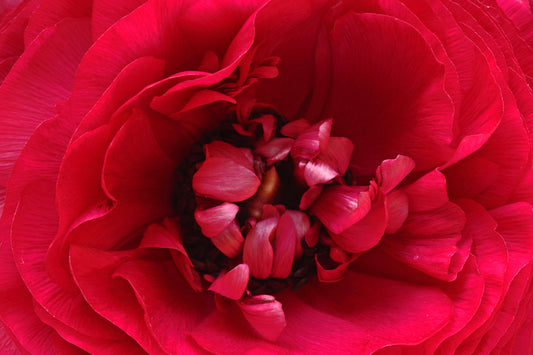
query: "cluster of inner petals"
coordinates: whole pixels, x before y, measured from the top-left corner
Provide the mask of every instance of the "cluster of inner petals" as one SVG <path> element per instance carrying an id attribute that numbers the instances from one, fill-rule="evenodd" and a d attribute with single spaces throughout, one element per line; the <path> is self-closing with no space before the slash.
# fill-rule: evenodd
<path id="1" fill-rule="evenodd" d="M 286 123 L 274 110 L 256 106 L 237 111 L 237 119 L 231 125 L 231 134 L 221 134 L 202 147 L 202 159 L 194 163 L 194 172 L 191 183 L 194 196 L 194 223 L 198 234 L 184 233 L 183 254 L 191 266 L 185 273 L 189 275 L 189 282 L 197 290 L 208 289 L 217 295 L 217 304 L 222 307 L 222 299 L 236 301 L 245 317 L 264 338 L 275 339 L 285 326 L 281 305 L 271 295 L 287 287 L 298 288 L 316 274 L 321 282 L 335 282 L 342 278 L 348 266 L 363 252 L 377 245 L 385 233 L 393 233 L 399 229 L 407 216 L 405 196 L 393 190 L 415 166 L 409 157 L 399 156 L 392 160 L 385 160 L 377 169 L 375 179 L 360 185 L 355 184 L 349 169 L 353 145 L 348 138 L 331 136 L 333 120 L 329 119 L 312 124 L 305 118 Z M 273 318 L 267 322 L 277 326 L 262 327 L 266 315 Z M 391 208 L 395 212 L 388 218 Z M 198 254 L 194 248 L 201 248 Z"/>
<path id="2" fill-rule="evenodd" d="M 376 179 L 363 186 L 354 185 L 348 173 L 353 145 L 348 138 L 331 136 L 332 118 L 312 124 L 303 118 L 283 125 L 278 115 L 268 113 L 251 115 L 238 115 L 238 121 L 232 125 L 236 136 L 241 136 L 240 145 L 236 146 L 222 140 L 214 140 L 204 145 L 205 160 L 199 163 L 191 183 L 196 199 L 195 221 L 201 229 L 201 234 L 232 262 L 226 264 L 235 269 L 204 277 L 213 282 L 210 289 L 217 290 L 222 279 L 231 277 L 233 270 L 240 270 L 239 296 L 244 294 L 250 280 L 283 279 L 293 278 L 301 269 L 302 262 L 308 269 L 310 257 L 320 280 L 328 282 L 339 280 L 350 263 L 361 253 L 375 246 L 386 232 L 393 232 L 399 228 L 405 219 L 389 220 L 386 196 L 414 167 L 412 160 L 402 156 L 384 162 L 378 167 Z"/>

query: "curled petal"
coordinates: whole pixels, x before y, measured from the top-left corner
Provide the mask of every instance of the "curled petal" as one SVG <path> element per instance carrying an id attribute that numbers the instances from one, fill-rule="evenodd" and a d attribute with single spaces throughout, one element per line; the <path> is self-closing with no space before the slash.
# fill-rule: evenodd
<path id="1" fill-rule="evenodd" d="M 328 119 L 320 122 L 312 126 L 297 137 L 295 142 L 291 151 L 291 156 L 295 159 L 301 159 L 310 160 L 317 156 L 322 150 L 326 149 L 328 143 L 332 125 L 332 119 Z"/>
<path id="2" fill-rule="evenodd" d="M 332 239 L 344 250 L 351 253 L 359 253 L 368 250 L 377 245 L 383 236 L 387 225 L 387 207 L 385 195 L 381 192 L 379 192 L 376 202 L 373 204 L 371 209 L 366 216 L 339 234 L 331 234 Z"/>
<path id="3" fill-rule="evenodd" d="M 212 243 L 224 254 L 230 258 L 234 258 L 240 254 L 243 248 L 244 240 L 240 230 L 235 221 L 233 221 L 223 232 L 215 237 L 211 238 Z"/>
<path id="4" fill-rule="evenodd" d="M 211 238 L 216 236 L 224 231 L 235 218 L 239 209 L 237 205 L 226 202 L 220 205 L 203 210 L 197 209 L 194 214 L 196 221 L 201 228 L 202 232 L 206 237 Z"/>
<path id="5" fill-rule="evenodd" d="M 286 322 L 281 303 L 277 301 L 273 296 L 267 295 L 259 295 L 256 296 L 245 298 L 239 301 L 238 304 L 244 316 L 250 324 L 257 332 L 262 337 L 270 341 L 275 341 L 279 337 L 286 326 Z"/>
<path id="6" fill-rule="evenodd" d="M 336 234 L 340 234 L 349 227 L 363 218 L 369 211 L 371 207 L 371 200 L 369 195 L 369 191 L 367 187 L 349 186 L 344 186 L 340 185 L 330 187 L 325 190 L 311 207 L 311 211 L 323 224 L 327 229 Z"/>
<path id="7" fill-rule="evenodd" d="M 273 262 L 273 251 L 270 239 L 274 232 L 278 222 L 278 218 L 270 218 L 259 222 L 247 235 L 244 243 L 243 258 L 244 263 L 248 264 L 250 268 L 250 274 L 254 277 L 262 279 L 268 278 L 272 270 Z"/>
<path id="8" fill-rule="evenodd" d="M 217 157 L 207 159 L 202 165 L 198 171 L 194 174 L 192 183 L 194 191 L 199 195 L 218 200 L 232 202 L 237 202 L 245 200 L 253 196 L 260 185 L 260 181 L 254 172 L 230 159 Z"/>
<path id="9" fill-rule="evenodd" d="M 217 278 L 211 285 L 208 290 L 212 291 L 230 299 L 237 300 L 241 298 L 245 291 L 248 284 L 249 276 L 249 269 L 248 265 L 244 264 L 240 264 L 234 268 L 226 273 L 220 274 Z"/>

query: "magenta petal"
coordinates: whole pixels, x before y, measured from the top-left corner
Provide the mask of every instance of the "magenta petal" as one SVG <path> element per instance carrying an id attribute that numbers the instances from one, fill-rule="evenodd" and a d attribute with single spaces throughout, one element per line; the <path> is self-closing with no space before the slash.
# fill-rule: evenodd
<path id="1" fill-rule="evenodd" d="M 385 233 L 389 234 L 393 234 L 397 232 L 401 227 L 407 218 L 409 213 L 409 200 L 406 194 L 399 190 L 395 190 L 387 195 L 387 202 L 388 214 L 387 227 Z"/>
<path id="2" fill-rule="evenodd" d="M 211 285 L 208 290 L 215 292 L 221 295 L 230 299 L 237 300 L 241 298 L 245 291 L 248 284 L 249 276 L 249 268 L 247 264 L 240 264 L 228 272 L 223 274 L 220 274 L 217 278 Z"/>
<path id="3" fill-rule="evenodd" d="M 290 138 L 275 138 L 265 144 L 261 145 L 257 148 L 255 152 L 260 155 L 267 159 L 267 165 L 271 165 L 277 162 L 286 158 L 289 154 L 291 150 L 294 140 Z"/>
<path id="4" fill-rule="evenodd" d="M 216 247 L 224 254 L 230 258 L 234 258 L 240 254 L 243 248 L 244 243 L 244 239 L 242 235 L 240 230 L 235 221 L 233 221 L 222 233 L 210 239 Z"/>
<path id="5" fill-rule="evenodd" d="M 311 207 L 311 212 L 323 223 L 326 228 L 336 234 L 340 233 L 364 217 L 369 211 L 371 207 L 371 201 L 367 187 L 356 187 L 339 185 L 330 187 L 325 190 Z"/>
<path id="6" fill-rule="evenodd" d="M 382 189 L 384 193 L 388 193 L 393 189 L 413 170 L 415 166 L 415 162 L 411 158 L 402 155 L 398 155 L 395 159 L 384 160 L 381 164 L 376 171 L 376 178 L 378 183 Z"/>
<path id="7" fill-rule="evenodd" d="M 296 238 L 296 228 L 292 218 L 287 212 L 280 217 L 274 242 L 274 252 L 272 272 L 270 276 L 276 278 L 287 278 L 290 274 L 295 256 Z"/>
<path id="8" fill-rule="evenodd" d="M 386 197 L 381 191 L 377 196 L 377 200 L 372 205 L 371 209 L 366 216 L 339 234 L 331 234 L 332 239 L 344 250 L 351 253 L 359 253 L 370 249 L 378 244 L 384 234 L 387 224 L 387 210 Z"/>
<path id="9" fill-rule="evenodd" d="M 228 158 L 220 158 L 216 157 L 207 159 L 193 177 L 193 189 L 199 195 L 223 201 L 233 202 L 237 202 L 245 200 L 253 196 L 260 185 L 260 181 L 254 172 Z"/>
<path id="10" fill-rule="evenodd" d="M 274 342 L 281 334 L 287 325 L 281 303 L 277 301 L 273 296 L 267 295 L 259 295 L 256 296 L 245 298 L 238 302 L 238 304 L 244 316 L 253 328 L 258 332 L 261 337 Z"/>
<path id="11" fill-rule="evenodd" d="M 317 156 L 322 150 L 326 149 L 330 135 L 333 119 L 329 119 L 317 123 L 298 136 L 291 151 L 291 156 L 295 159 L 301 159 L 310 160 Z"/>
<path id="12" fill-rule="evenodd" d="M 259 222 L 247 235 L 244 243 L 243 258 L 243 262 L 249 265 L 250 269 L 250 274 L 254 277 L 262 279 L 268 278 L 272 270 L 273 262 L 273 250 L 270 241 L 271 236 L 274 232 L 278 222 L 278 218 L 270 218 Z"/>
<path id="13" fill-rule="evenodd" d="M 201 228 L 202 232 L 206 237 L 211 238 L 216 236 L 224 231 L 235 218 L 239 209 L 237 205 L 226 202 L 220 205 L 203 210 L 196 208 L 194 215 L 196 221 Z"/>

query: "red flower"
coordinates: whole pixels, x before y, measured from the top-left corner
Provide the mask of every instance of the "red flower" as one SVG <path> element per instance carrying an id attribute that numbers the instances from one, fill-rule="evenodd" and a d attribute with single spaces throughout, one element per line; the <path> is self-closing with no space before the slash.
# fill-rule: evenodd
<path id="1" fill-rule="evenodd" d="M 106 1 L 33 0 L 0 3 L 0 194 L 3 208 L 0 224 L 0 349 L 5 353 L 192 353 L 303 353 L 412 354 L 530 353 L 533 327 L 533 189 L 531 136 L 533 107 L 533 15 L 527 2 L 500 0 L 307 0 L 209 1 L 128 0 Z"/>

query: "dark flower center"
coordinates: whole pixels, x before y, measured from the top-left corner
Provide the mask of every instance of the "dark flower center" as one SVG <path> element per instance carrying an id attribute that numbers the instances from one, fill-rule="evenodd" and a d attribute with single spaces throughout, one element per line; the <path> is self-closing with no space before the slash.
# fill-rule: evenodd
<path id="1" fill-rule="evenodd" d="M 333 269 L 343 263 L 343 258 L 330 258 L 332 243 L 320 221 L 310 211 L 310 207 L 326 186 L 352 185 L 352 178 L 347 168 L 351 150 L 351 143 L 342 145 L 334 144 L 326 148 L 331 127 L 331 120 L 312 125 L 305 120 L 288 123 L 270 106 L 256 104 L 248 115 L 237 115 L 233 121 L 226 121 L 211 135 L 203 141 L 192 146 L 190 156 L 176 169 L 176 191 L 173 201 L 183 229 L 183 245 L 196 271 L 208 287 L 214 280 L 242 263 L 247 264 L 250 270 L 247 289 L 251 295 L 274 294 L 286 288 L 298 289 L 315 275 L 317 259 L 324 264 Z"/>

